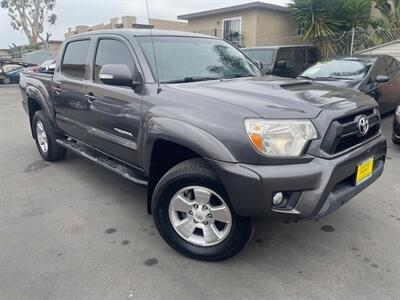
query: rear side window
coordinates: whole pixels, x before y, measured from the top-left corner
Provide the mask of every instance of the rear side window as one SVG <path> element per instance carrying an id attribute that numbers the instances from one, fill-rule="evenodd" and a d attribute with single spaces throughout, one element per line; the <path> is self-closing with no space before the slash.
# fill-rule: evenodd
<path id="1" fill-rule="evenodd" d="M 285 61 L 290 62 L 291 60 L 291 49 L 280 49 L 278 52 L 277 59 L 275 60 L 280 61 Z"/>
<path id="2" fill-rule="evenodd" d="M 294 50 L 294 54 L 295 62 L 298 63 L 305 63 L 305 49 L 296 49 Z"/>
<path id="3" fill-rule="evenodd" d="M 100 70 L 104 65 L 111 64 L 118 64 L 127 65 L 132 73 L 134 70 L 134 61 L 131 53 L 127 46 L 122 42 L 117 40 L 111 39 L 101 39 L 98 45 L 96 56 L 95 66 L 94 79 L 96 82 L 100 82 L 99 75 Z"/>
<path id="4" fill-rule="evenodd" d="M 89 52 L 90 40 L 82 40 L 80 41 L 76 41 L 68 43 L 64 55 L 61 68 L 62 73 L 70 77 L 77 79 L 84 79 L 85 75 L 87 59 Z"/>
<path id="5" fill-rule="evenodd" d="M 317 56 L 317 49 L 309 49 L 308 52 L 308 63 L 312 63 L 310 64 L 316 63 L 318 59 L 317 58 L 318 54 Z"/>

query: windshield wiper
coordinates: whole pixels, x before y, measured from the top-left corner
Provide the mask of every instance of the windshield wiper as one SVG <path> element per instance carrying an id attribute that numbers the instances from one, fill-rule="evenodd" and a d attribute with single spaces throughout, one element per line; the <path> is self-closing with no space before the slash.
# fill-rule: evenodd
<path id="1" fill-rule="evenodd" d="M 204 76 L 190 76 L 192 77 L 187 77 L 180 79 L 164 81 L 160 82 L 166 84 L 175 83 L 182 83 L 197 82 L 201 81 L 214 80 L 221 79 L 220 77 Z"/>
<path id="2" fill-rule="evenodd" d="M 222 78 L 225 79 L 236 78 L 249 77 L 253 77 L 256 75 L 248 74 L 230 74 L 232 75 L 227 75 Z"/>
<path id="3" fill-rule="evenodd" d="M 305 79 L 313 80 L 316 79 L 309 76 L 303 75 L 298 76 Z"/>

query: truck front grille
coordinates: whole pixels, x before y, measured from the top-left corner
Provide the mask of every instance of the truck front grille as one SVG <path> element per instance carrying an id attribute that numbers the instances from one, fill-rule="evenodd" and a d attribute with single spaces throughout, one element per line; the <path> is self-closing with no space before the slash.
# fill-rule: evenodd
<path id="1" fill-rule="evenodd" d="M 321 146 L 324 151 L 329 154 L 336 154 L 358 145 L 378 134 L 380 130 L 380 116 L 378 110 L 368 109 L 355 114 L 334 120 L 328 129 Z M 369 122 L 369 129 L 366 135 L 362 135 L 360 132 L 358 126 L 358 121 L 360 116 L 366 116 Z"/>

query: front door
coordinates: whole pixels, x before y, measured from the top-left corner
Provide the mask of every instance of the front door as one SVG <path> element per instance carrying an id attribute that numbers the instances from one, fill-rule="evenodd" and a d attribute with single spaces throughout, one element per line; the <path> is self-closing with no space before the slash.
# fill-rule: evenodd
<path id="1" fill-rule="evenodd" d="M 386 56 L 385 58 L 387 66 L 388 72 L 389 81 L 388 88 L 389 92 L 389 96 L 387 100 L 387 111 L 389 112 L 395 110 L 397 106 L 400 102 L 400 78 L 399 65 L 396 59 L 393 58 L 389 56 Z"/>
<path id="2" fill-rule="evenodd" d="M 388 76 L 387 67 L 384 57 L 379 57 L 373 66 L 364 89 L 362 90 L 368 94 L 376 100 L 379 105 L 379 109 L 381 114 L 383 114 L 387 112 L 389 108 L 390 88 L 390 82 L 380 83 L 376 82 L 376 76 L 381 75 Z"/>
<path id="3" fill-rule="evenodd" d="M 130 44 L 122 38 L 106 37 L 104 36 L 98 39 L 94 67 L 91 82 L 87 87 L 86 93 L 90 98 L 90 102 L 87 114 L 88 133 L 90 145 L 116 158 L 133 165 L 138 165 L 138 148 L 137 143 L 141 121 L 141 95 L 137 94 L 132 87 L 107 85 L 101 82 L 99 78 L 99 73 L 102 66 L 109 64 L 117 64 L 128 65 L 133 75 L 136 71 L 135 70 L 134 54 Z"/>
<path id="4" fill-rule="evenodd" d="M 70 136 L 81 141 L 86 141 L 87 137 L 86 118 L 87 100 L 85 96 L 85 90 L 86 78 L 88 75 L 87 69 L 90 44 L 90 38 L 83 40 L 70 41 L 66 46 L 62 61 L 60 65 L 60 69 L 55 72 L 53 83 L 53 93 L 54 107 L 56 114 L 56 120 L 58 127 Z"/>

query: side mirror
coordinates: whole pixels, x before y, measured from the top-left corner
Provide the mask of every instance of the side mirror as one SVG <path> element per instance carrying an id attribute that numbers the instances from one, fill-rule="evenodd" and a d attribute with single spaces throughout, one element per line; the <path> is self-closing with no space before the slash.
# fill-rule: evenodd
<path id="1" fill-rule="evenodd" d="M 109 64 L 105 65 L 100 69 L 99 78 L 104 84 L 121 86 L 125 86 L 132 87 L 136 84 L 139 84 L 139 82 L 133 82 L 133 76 L 131 71 L 127 65 L 117 64 Z"/>
<path id="2" fill-rule="evenodd" d="M 376 83 L 384 83 L 389 81 L 389 77 L 385 75 L 377 75 L 375 79 Z"/>
<path id="3" fill-rule="evenodd" d="M 288 62 L 285 60 L 280 60 L 282 61 L 277 61 L 275 67 L 279 69 L 283 69 L 287 67 Z"/>
<path id="4" fill-rule="evenodd" d="M 43 72 L 51 74 L 55 74 L 54 73 L 56 66 L 56 64 L 53 64 L 49 65 L 45 67 L 44 66 Z"/>

